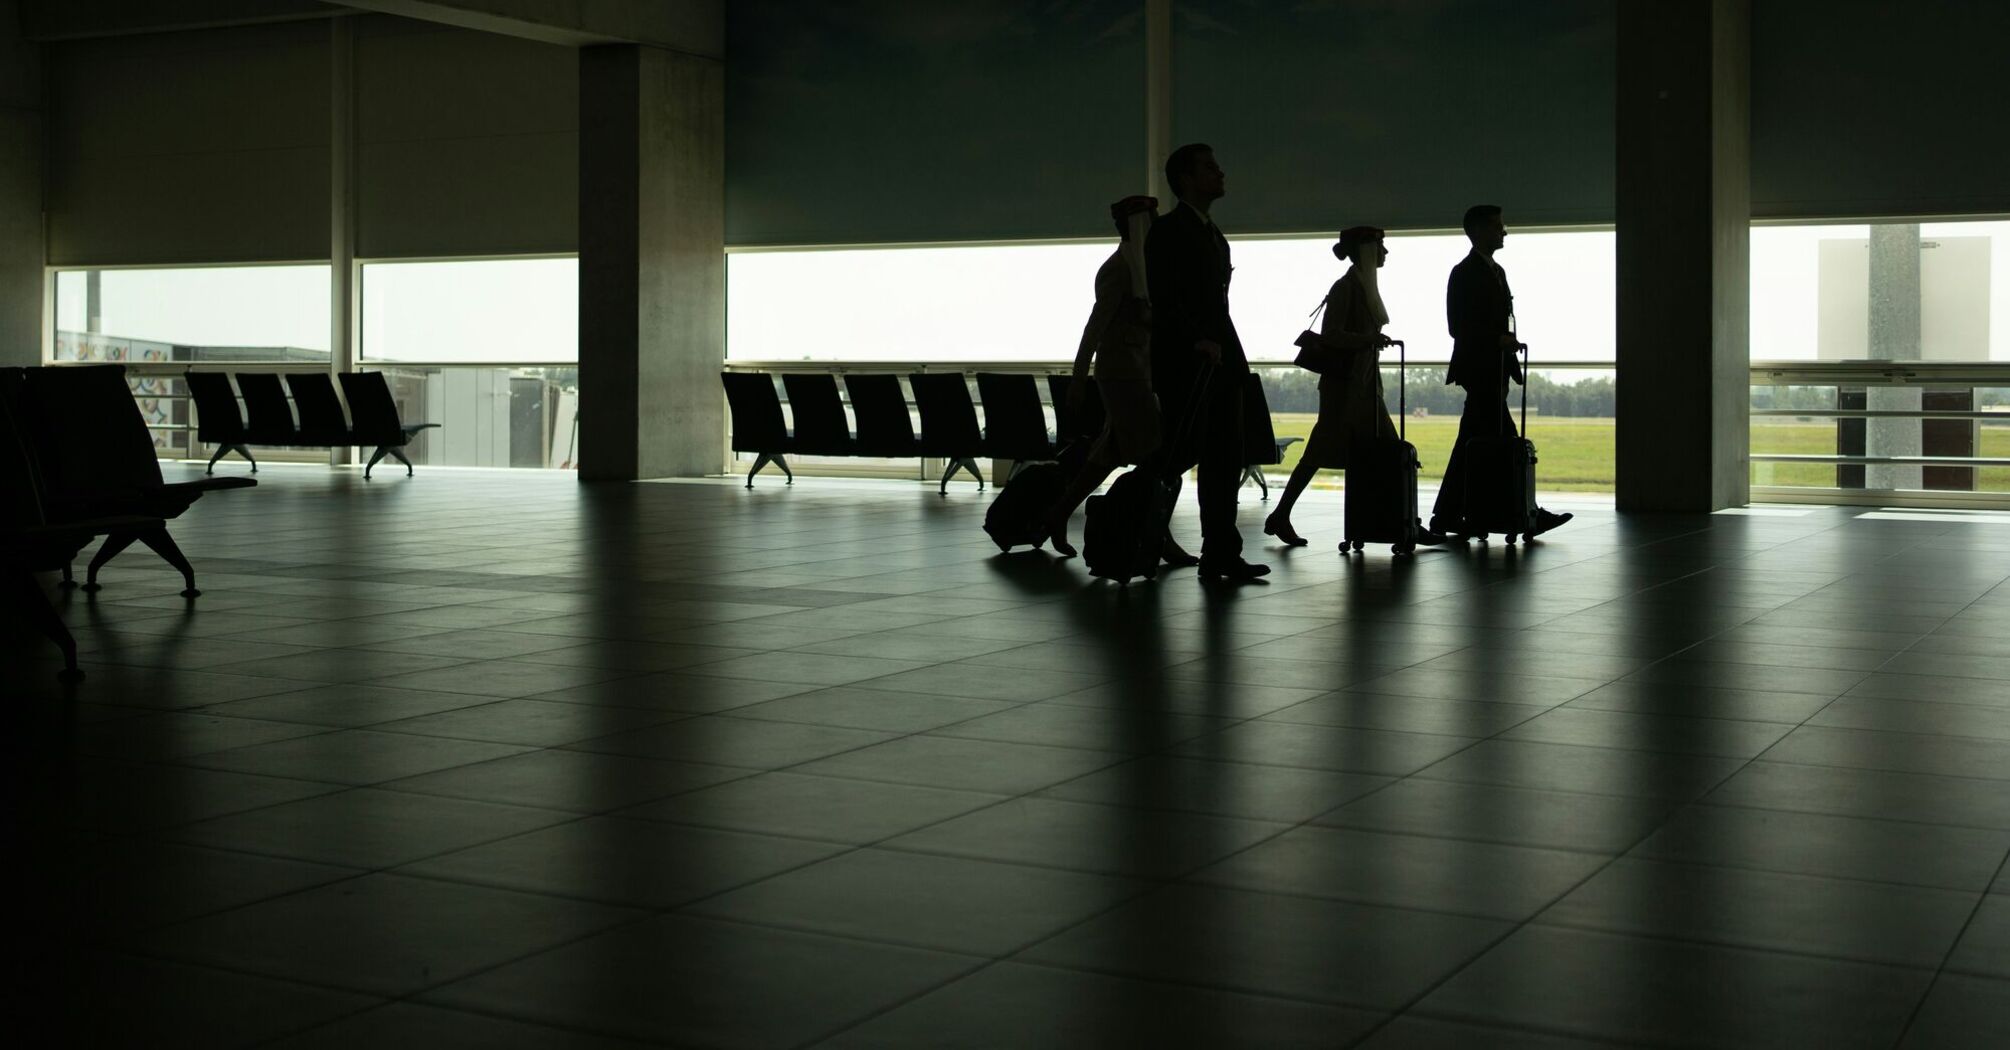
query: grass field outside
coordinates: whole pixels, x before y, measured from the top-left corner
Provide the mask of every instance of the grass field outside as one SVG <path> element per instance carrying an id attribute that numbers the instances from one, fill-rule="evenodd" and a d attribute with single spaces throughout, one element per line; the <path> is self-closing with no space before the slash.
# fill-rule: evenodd
<path id="1" fill-rule="evenodd" d="M 1614 421 L 1609 418 L 1543 417 L 1530 415 L 1528 433 L 1537 446 L 1539 482 L 1542 490 L 1612 492 L 1614 487 Z M 1755 423 L 1750 446 L 1754 453 L 1835 454 L 1837 429 L 1832 421 Z M 1440 480 L 1459 427 L 1456 417 L 1434 416 L 1409 420 L 1407 437 L 1418 448 L 1421 480 Z M 1836 469 L 1828 464 L 1752 463 L 1754 485 L 1833 488 Z M 1279 438 L 1294 436 L 1301 438 L 1288 449 L 1283 463 L 1267 470 L 1273 477 L 1286 477 L 1297 464 L 1316 416 L 1309 413 L 1272 413 L 1273 429 Z M 2010 458 L 2010 423 L 1991 423 L 1982 426 L 1979 456 Z M 2010 468 L 1979 468 L 1977 491 L 2010 492 Z M 1316 488 L 1344 488 L 1343 472 L 1322 470 L 1313 483 Z"/>

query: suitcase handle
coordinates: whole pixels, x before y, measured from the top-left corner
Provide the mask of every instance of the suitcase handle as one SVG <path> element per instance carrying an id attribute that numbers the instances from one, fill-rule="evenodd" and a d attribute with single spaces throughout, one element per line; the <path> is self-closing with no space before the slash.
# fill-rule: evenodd
<path id="1" fill-rule="evenodd" d="M 1401 340 L 1392 340 L 1388 342 L 1399 350 L 1399 438 L 1407 442 L 1406 372 L 1406 344 Z"/>
<path id="2" fill-rule="evenodd" d="M 1529 345 L 1518 341 L 1516 345 L 1520 355 L 1523 373 L 1520 414 L 1520 430 L 1518 436 L 1526 440 L 1526 427 L 1527 395 L 1529 378 L 1528 355 Z M 1502 378 L 1504 389 L 1510 380 L 1508 368 L 1508 359 L 1503 359 Z M 1501 408 L 1505 423 L 1513 422 L 1503 401 Z"/>

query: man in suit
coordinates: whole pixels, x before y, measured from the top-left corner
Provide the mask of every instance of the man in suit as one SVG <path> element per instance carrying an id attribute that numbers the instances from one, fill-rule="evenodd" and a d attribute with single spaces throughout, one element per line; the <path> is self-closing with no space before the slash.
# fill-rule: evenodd
<path id="1" fill-rule="evenodd" d="M 1153 385 L 1158 395 L 1165 432 L 1159 466 L 1174 477 L 1197 465 L 1203 542 L 1199 569 L 1203 577 L 1250 581 L 1269 573 L 1269 566 L 1243 561 L 1241 538 L 1236 523 L 1236 506 L 1243 470 L 1242 407 L 1248 363 L 1229 314 L 1227 293 L 1231 271 L 1229 245 L 1210 215 L 1211 204 L 1225 194 L 1225 176 L 1208 145 L 1196 143 L 1176 148 L 1165 163 L 1165 177 L 1180 203 L 1153 224 L 1145 243 L 1146 272 L 1154 320 L 1150 346 Z M 1193 413 L 1189 434 L 1180 440 L 1189 412 Z"/>
<path id="2" fill-rule="evenodd" d="M 1476 438 L 1518 436 L 1505 405 L 1507 379 L 1525 383 L 1517 351 L 1512 294 L 1503 269 L 1492 258 L 1504 244 L 1505 230 L 1501 207 L 1482 204 L 1468 208 L 1462 224 L 1472 246 L 1468 255 L 1451 272 L 1447 292 L 1447 319 L 1454 346 L 1445 382 L 1463 387 L 1467 394 L 1455 446 L 1447 466 L 1433 513 L 1432 532 L 1469 533 L 1461 517 L 1468 472 L 1468 442 Z M 1567 522 L 1572 516 L 1538 509 L 1534 536 Z"/>

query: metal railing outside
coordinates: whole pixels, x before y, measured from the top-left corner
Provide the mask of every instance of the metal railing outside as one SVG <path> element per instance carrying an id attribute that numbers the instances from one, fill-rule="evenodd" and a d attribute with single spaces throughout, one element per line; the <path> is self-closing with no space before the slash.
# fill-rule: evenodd
<path id="1" fill-rule="evenodd" d="M 1855 361 L 1755 361 L 1751 368 L 1751 462 L 1753 499 L 1916 506 L 1948 506 L 2010 509 L 2010 363 Z"/>

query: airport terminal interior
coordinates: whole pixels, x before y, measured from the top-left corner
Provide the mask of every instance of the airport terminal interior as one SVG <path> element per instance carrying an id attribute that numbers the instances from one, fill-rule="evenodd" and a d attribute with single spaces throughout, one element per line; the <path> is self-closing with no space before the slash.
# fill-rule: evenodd
<path id="1" fill-rule="evenodd" d="M 2010 14 L 1963 0 L 1453 0 L 1431 3 L 1118 0 L 810 3 L 805 0 L 0 0 L 0 677 L 6 751 L 6 1028 L 31 1047 L 745 1047 L 1986 1048 L 2010 1045 L 2010 323 L 2010 155 L 1987 117 L 2010 104 L 1998 53 Z M 1187 474 L 1169 536 L 1206 560 L 1119 583 L 1086 522 L 1123 504 L 1107 488 L 1063 537 L 1000 528 L 1012 497 L 1078 468 L 1115 383 L 1090 398 L 1076 359 L 1129 196 L 1190 221 L 1202 169 L 1166 165 L 1193 142 L 1225 172 L 1208 217 L 1224 237 L 1231 391 L 1242 487 L 1206 528 Z M 1464 217 L 1481 202 L 1500 208 L 1499 288 L 1528 364 L 1504 400 L 1553 528 L 1469 518 L 1444 543 L 1348 542 L 1376 491 L 1364 469 L 1297 474 L 1330 403 L 1293 342 L 1369 227 L 1388 255 L 1373 296 L 1396 339 L 1365 371 L 1414 453 L 1419 524 L 1481 500 L 1445 471 L 1462 439 L 1447 277 L 1488 234 Z M 1188 316 L 1153 282 L 1151 353 Z"/>

